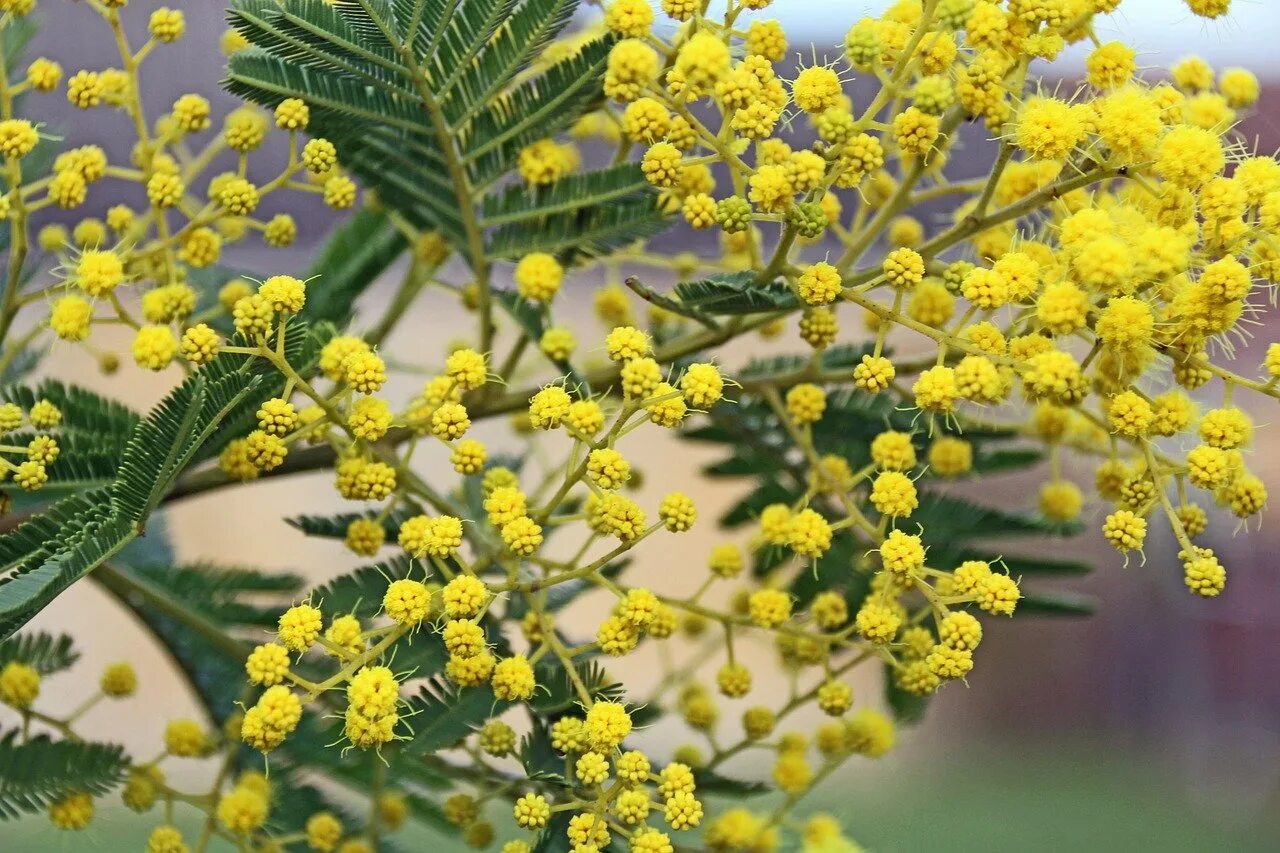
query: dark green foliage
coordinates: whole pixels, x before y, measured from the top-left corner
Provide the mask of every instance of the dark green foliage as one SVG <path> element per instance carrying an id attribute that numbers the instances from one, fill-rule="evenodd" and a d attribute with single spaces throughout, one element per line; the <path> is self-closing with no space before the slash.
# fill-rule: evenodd
<path id="1" fill-rule="evenodd" d="M 545 250 L 567 261 L 641 239 L 663 227 L 653 195 L 634 166 L 621 166 L 570 177 L 550 187 L 496 186 L 514 171 L 521 148 L 565 130 L 602 99 L 601 77 L 614 37 L 595 39 L 562 60 L 527 74 L 545 46 L 569 24 L 577 0 L 476 0 L 449 4 L 419 0 L 331 5 L 315 0 L 279 4 L 271 0 L 238 0 L 229 11 L 230 22 L 254 47 L 230 58 L 226 85 L 234 94 L 271 107 L 288 97 L 301 97 L 311 108 L 311 131 L 337 145 L 342 162 L 378 193 L 379 200 L 417 227 L 439 230 L 475 264 Z M 341 312 L 329 311 L 322 316 L 337 320 Z M 476 239 L 485 243 L 478 258 Z"/>
<path id="2" fill-rule="evenodd" d="M 1015 615 L 1078 616 L 1092 615 L 1096 609 L 1096 603 L 1091 597 L 1063 590 L 1047 590 L 1041 591 L 1024 589 Z"/>
<path id="3" fill-rule="evenodd" d="M 0 580 L 0 639 L 11 635 L 66 588 L 116 554 L 142 533 L 147 519 L 187 466 L 215 455 L 224 442 L 248 429 L 261 402 L 279 391 L 284 379 L 271 373 L 265 360 L 237 354 L 224 354 L 180 383 L 147 417 L 133 421 L 114 479 L 103 488 L 74 493 L 0 539 L 0 571 L 10 572 Z M 37 390 L 59 396 L 68 404 L 70 430 L 89 433 L 76 423 L 95 423 L 109 433 L 103 444 L 109 449 L 112 433 L 119 442 L 125 424 L 134 416 L 123 408 L 86 392 L 46 385 Z M 301 321 L 293 323 L 286 336 L 286 355 L 302 370 L 315 361 L 318 340 Z M 10 394 L 32 400 L 37 392 L 11 389 Z"/>
<path id="4" fill-rule="evenodd" d="M 54 741 L 43 735 L 37 736 L 24 743 L 18 742 L 18 733 L 15 729 L 0 739 L 0 818 L 12 819 L 22 814 L 41 811 L 70 791 L 83 791 L 96 795 L 105 794 L 121 781 L 129 763 L 121 746 L 64 740 Z"/>
<path id="5" fill-rule="evenodd" d="M 555 751 L 551 744 L 549 729 L 540 717 L 534 717 L 531 730 L 522 738 L 519 754 L 521 763 L 530 779 L 550 781 L 560 784 L 567 784 L 565 774 L 565 758 Z"/>
<path id="6" fill-rule="evenodd" d="M 539 713 L 553 718 L 581 707 L 581 699 L 558 657 L 549 656 L 539 661 L 535 668 L 536 679 L 539 689 L 529 704 Z M 609 676 L 598 661 L 577 664 L 575 668 L 588 693 L 594 698 L 619 702 L 626 694 L 622 685 Z"/>
<path id="7" fill-rule="evenodd" d="M 105 485 L 114 480 L 125 446 L 141 417 L 124 405 L 77 386 L 70 386 L 55 380 L 45 380 L 34 386 L 12 385 L 0 390 L 0 400 L 13 403 L 28 411 L 39 400 L 47 400 L 57 406 L 64 416 L 55 433 L 61 452 L 59 459 L 47 468 L 49 480 L 44 489 L 64 491 L 91 489 Z M 8 435 L 5 443 L 24 446 L 39 433 L 30 429 Z M 3 485 L 6 491 L 17 492 L 20 488 L 11 481 Z"/>
<path id="8" fill-rule="evenodd" d="M 414 575 L 421 578 L 421 570 L 408 555 L 401 554 L 391 559 L 359 568 L 341 576 L 317 588 L 311 595 L 313 600 L 323 605 L 324 609 L 336 613 L 350 613 L 362 619 L 371 618 L 379 612 L 388 585 L 393 581 Z"/>
<path id="9" fill-rule="evenodd" d="M 294 574 L 271 573 L 258 569 L 223 567 L 206 564 L 197 564 L 176 566 L 155 564 L 132 567 L 136 575 L 163 589 L 168 598 L 181 602 L 194 611 L 227 628 L 246 627 L 270 628 L 274 626 L 281 612 L 302 587 L 303 578 Z"/>
<path id="10" fill-rule="evenodd" d="M 101 490 L 69 496 L 53 508 L 65 521 L 51 530 L 48 537 L 27 553 L 12 574 L 0 580 L 0 637 L 9 637 L 70 585 L 124 547 L 137 533 L 136 527 L 128 520 L 113 513 Z M 21 534 L 27 523 L 0 542 Z"/>
<path id="11" fill-rule="evenodd" d="M 735 797 L 748 797 L 767 793 L 771 790 L 768 785 L 757 781 L 746 781 L 729 778 L 707 768 L 694 768 L 693 771 L 699 793 L 715 794 Z"/>
<path id="12" fill-rule="evenodd" d="M 304 515 L 286 520 L 288 524 L 310 536 L 340 540 L 345 538 L 348 526 L 357 519 L 377 519 L 380 513 L 372 511 L 360 513 L 346 513 L 330 516 Z M 407 519 L 419 513 L 415 507 L 405 506 L 394 510 L 380 521 L 389 542 L 395 541 L 401 524 Z"/>
<path id="13" fill-rule="evenodd" d="M 236 639 L 234 634 L 246 634 L 256 643 L 298 593 L 301 581 L 297 576 L 237 568 L 225 568 L 206 565 L 175 566 L 168 563 L 133 564 L 125 558 L 113 564 L 110 572 L 100 572 L 94 577 L 138 618 L 167 650 L 200 697 L 206 709 L 219 724 L 237 709 L 238 692 L 228 687 L 244 682 L 243 660 L 254 643 Z"/>
<path id="14" fill-rule="evenodd" d="M 710 315 L 737 315 L 796 309 L 800 305 L 794 293 L 784 284 L 775 281 L 758 285 L 754 271 L 718 274 L 701 280 L 677 284 L 674 291 L 675 298 L 683 305 Z"/>
<path id="15" fill-rule="evenodd" d="M 73 433 L 91 436 L 108 445 L 123 445 L 140 419 L 139 415 L 125 405 L 78 386 L 70 386 L 56 380 L 45 380 L 34 386 L 9 386 L 0 391 L 0 400 L 15 403 L 27 411 L 41 399 L 50 401 L 62 411 L 63 419 L 58 431 L 60 437 Z"/>
<path id="16" fill-rule="evenodd" d="M 310 323 L 329 322 L 340 328 L 345 327 L 352 318 L 355 301 L 404 251 L 407 241 L 390 223 L 385 213 L 369 208 L 364 208 L 334 229 L 309 268 L 307 301 L 301 316 Z"/>
<path id="17" fill-rule="evenodd" d="M 67 669 L 79 659 L 79 654 L 73 647 L 72 638 L 65 634 L 55 636 L 44 632 L 38 632 L 18 635 L 0 643 L 0 669 L 13 660 L 32 667 L 43 676 Z"/>
<path id="18" fill-rule="evenodd" d="M 497 699 L 488 684 L 477 687 L 459 688 L 437 675 L 428 681 L 418 694 L 408 701 L 408 710 L 403 713 L 413 731 L 412 739 L 403 747 L 408 755 L 429 754 L 453 745 L 505 709 L 509 703 Z"/>

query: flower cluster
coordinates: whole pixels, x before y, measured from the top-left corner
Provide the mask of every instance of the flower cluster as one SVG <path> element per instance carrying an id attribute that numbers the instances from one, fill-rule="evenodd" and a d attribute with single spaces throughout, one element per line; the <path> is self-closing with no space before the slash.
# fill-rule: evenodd
<path id="1" fill-rule="evenodd" d="M 1020 441 L 1048 462 L 1020 531 L 1071 532 L 1099 506 L 1094 532 L 1128 559 L 1160 531 L 1177 543 L 1174 573 L 1196 597 L 1221 595 L 1228 573 L 1206 537 L 1212 515 L 1250 521 L 1267 505 L 1267 486 L 1249 467 L 1255 425 L 1241 397 L 1280 398 L 1280 346 L 1242 348 L 1280 281 L 1280 162 L 1249 151 L 1233 128 L 1260 95 L 1253 75 L 1187 58 L 1164 73 L 1140 74 L 1134 47 L 1097 38 L 1094 21 L 1122 6 L 1119 0 L 902 0 L 849 26 L 837 57 L 788 66 L 788 37 L 762 0 L 731 2 L 720 19 L 692 0 L 606 0 L 601 20 L 547 48 L 539 63 L 574 55 L 596 36 L 608 46 L 597 104 L 566 134 L 517 146 L 511 180 L 549 208 L 574 191 L 574 173 L 605 141 L 679 228 L 714 234 L 716 250 L 673 253 L 657 237 L 607 253 L 533 251 L 499 261 L 486 252 L 475 209 L 459 211 L 467 238 L 389 215 L 413 258 L 386 316 L 360 335 L 304 327 L 310 283 L 290 275 L 227 282 L 208 308 L 186 278 L 251 229 L 284 246 L 297 231 L 288 215 L 254 219 L 261 197 L 280 188 L 319 192 L 332 208 L 352 207 L 357 192 L 324 138 L 301 142 L 311 108 L 292 97 L 276 106 L 273 124 L 288 137 L 289 159 L 277 178 L 255 185 L 246 166 L 272 122 L 241 109 L 197 152 L 189 146 L 212 125 L 208 101 L 185 94 L 151 130 L 136 93 L 138 64 L 184 34 L 180 11 L 156 11 L 145 46 L 122 54 L 123 71 L 75 71 L 64 89 L 79 108 L 122 108 L 139 126 L 134 163 L 113 166 L 92 145 L 62 152 L 47 179 L 23 172 L 40 128 L 5 111 L 0 136 L 10 186 L 0 205 L 18 242 L 41 207 L 77 207 L 99 177 L 141 183 L 149 204 L 36 237 L 61 264 L 48 326 L 61 339 L 83 342 L 97 321 L 135 327 L 134 360 L 158 370 L 179 355 L 192 371 L 234 356 L 279 383 L 189 492 L 323 467 L 346 511 L 293 522 L 373 562 L 273 612 L 271 637 L 223 637 L 246 673 L 240 708 L 220 734 L 181 719 L 164 730 L 165 758 L 223 754 L 225 766 L 207 797 L 172 790 L 156 762 L 130 765 L 124 800 L 133 808 L 197 800 L 214 832 L 253 850 L 303 840 L 314 850 L 364 851 L 403 823 L 421 790 L 453 786 L 439 810 L 473 847 L 487 848 L 514 819 L 502 853 L 549 849 L 594 853 L 617 841 L 636 853 L 670 853 L 693 842 L 718 853 L 858 850 L 830 816 L 796 817 L 801 798 L 855 757 L 880 758 L 896 744 L 894 718 L 853 691 L 848 674 L 863 663 L 885 668 L 892 694 L 916 703 L 972 672 L 984 634 L 1027 599 L 1017 572 L 987 545 L 961 546 L 938 485 L 995 470 L 990 441 Z M 713 474 L 755 476 L 760 485 L 726 517 L 753 530 L 692 558 L 676 537 L 707 521 L 670 465 L 655 496 L 636 433 L 659 441 L 681 433 L 736 450 Z M 267 778 L 242 767 L 246 746 L 291 769 L 329 748 L 324 767 L 371 794 L 370 818 L 357 824 L 327 809 L 290 817 L 297 829 L 280 831 Z M 381 349 L 408 303 L 428 288 L 476 313 L 476 333 L 434 356 L 416 348 L 410 371 Z M 0 464 L 22 488 L 37 489 L 58 455 L 56 407 L 39 401 L 25 415 L 39 434 L 0 449 L 26 458 Z M 741 755 L 754 756 L 783 800 L 775 811 L 704 802 L 708 780 L 733 791 Z M 34 711 L 41 674 L 15 662 L 0 671 L 0 701 L 70 737 L 71 720 Z M 724 368 L 719 346 L 752 335 L 779 340 L 792 320 L 802 356 Z M 979 179 L 954 180 L 947 170 L 967 120 L 982 129 L 991 166 Z M 592 297 L 600 328 L 584 333 L 565 304 L 572 275 L 591 267 L 605 280 Z M 649 646 L 660 645 L 663 678 L 650 694 L 613 678 Z M 1086 49 L 1085 79 L 1073 90 L 1044 83 L 1045 68 L 1071 44 Z M 73 789 L 49 809 L 57 827 L 80 828 L 92 817 L 93 798 Z M 39 58 L 9 93 L 62 88 L 58 64 Z M 502 414 L 528 452 L 508 457 L 478 424 Z M 187 189 L 228 148 L 239 160 L 197 199 Z M 663 295 L 620 269 L 671 271 L 685 283 Z M 688 735 L 671 755 L 643 741 L 649 723 Z M 102 696 L 131 694 L 132 672 L 116 667 L 103 677 Z M 152 852 L 187 849 L 168 822 L 151 835 Z M 119 36 L 124 0 L 90 3 Z M 845 93 L 854 77 L 879 81 L 865 104 Z M 1187 1 L 1192 13 L 1217 19 L 1230 3 Z M 678 572 L 645 570 L 644 552 L 664 553 Z M 415 394 L 393 394 L 398 373 L 420 376 Z M 24 413 L 6 403 L 0 430 L 17 430 Z M 671 591 L 692 564 L 699 576 L 692 592 Z M 121 286 L 139 294 L 143 322 L 128 309 Z M 316 345 L 290 347 L 295 329 Z"/>
<path id="2" fill-rule="evenodd" d="M 168 49 L 186 35 L 183 11 L 161 7 L 150 16 L 147 41 L 132 49 L 125 32 L 126 3 L 107 2 L 95 7 L 119 46 L 119 68 L 65 69 L 55 60 L 39 56 L 5 85 L 4 114 L 0 119 L 0 152 L 5 156 L 7 189 L 0 197 L 0 213 L 13 230 L 16 259 L 40 252 L 58 281 L 7 300 L 3 310 L 5 328 L 25 305 L 45 306 L 45 322 L 24 342 L 29 346 L 45 334 L 91 348 L 106 373 L 118 369 L 118 356 L 91 347 L 92 327 L 119 323 L 133 330 L 132 359 L 145 370 L 162 370 L 181 355 L 199 365 L 212 345 L 209 324 L 232 314 L 238 319 L 256 310 L 249 281 L 225 280 L 216 300 L 203 303 L 194 280 L 223 260 L 224 249 L 256 235 L 268 247 L 289 247 L 298 236 L 298 226 L 290 213 L 263 214 L 274 205 L 267 198 L 282 190 L 320 194 L 329 207 L 345 210 L 355 203 L 356 185 L 340 170 L 334 145 L 323 138 L 302 139 L 311 117 L 308 105 L 297 99 L 283 100 L 271 115 L 245 105 L 217 119 L 205 94 L 181 94 L 160 117 L 145 113 L 142 74 L 147 56 Z M 30 92 L 32 109 L 62 93 L 72 105 L 91 114 L 115 110 L 125 119 L 135 135 L 129 162 L 111 163 L 101 146 L 66 144 L 48 166 L 39 151 L 55 144 L 38 119 L 15 114 L 13 97 Z M 287 136 L 288 155 L 284 166 L 268 178 L 259 177 L 261 152 L 273 132 Z M 48 213 L 65 220 L 66 211 L 89 212 L 69 228 L 57 222 L 38 226 Z M 143 205 L 113 203 L 130 195 L 127 184 L 138 185 Z M 231 38 L 223 46 L 232 51 L 243 48 L 243 41 Z M 11 12 L 29 12 L 19 3 Z"/>

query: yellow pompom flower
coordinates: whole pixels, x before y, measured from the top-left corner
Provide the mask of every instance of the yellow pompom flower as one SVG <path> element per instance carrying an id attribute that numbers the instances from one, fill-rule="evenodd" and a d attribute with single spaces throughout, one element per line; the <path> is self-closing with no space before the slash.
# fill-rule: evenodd
<path id="1" fill-rule="evenodd" d="M 196 757 L 206 754 L 210 746 L 209 736 L 200 724 L 190 719 L 177 719 L 169 722 L 165 728 L 163 737 L 165 748 L 169 754 L 181 757 Z"/>
<path id="2" fill-rule="evenodd" d="M 614 0 L 605 9 L 604 24 L 610 31 L 627 38 L 641 38 L 649 33 L 654 17 L 653 10 L 648 0 Z"/>
<path id="3" fill-rule="evenodd" d="M 56 335 L 63 340 L 75 342 L 82 341 L 88 338 L 94 310 L 92 304 L 79 296 L 69 295 L 59 298 L 53 305 L 50 312 L 49 325 Z"/>
<path id="4" fill-rule="evenodd" d="M 161 370 L 172 361 L 178 350 L 179 343 L 170 329 L 166 326 L 151 325 L 140 328 L 135 335 L 131 348 L 134 359 L 139 366 L 151 370 Z"/>
<path id="5" fill-rule="evenodd" d="M 445 610 L 452 617 L 472 617 L 478 614 L 488 599 L 489 592 L 482 581 L 470 575 L 460 575 L 445 585 L 442 593 Z"/>
<path id="6" fill-rule="evenodd" d="M 1105 90 L 1116 88 L 1128 82 L 1136 72 L 1136 54 L 1134 50 L 1121 42 L 1113 41 L 1102 44 L 1091 52 L 1086 59 L 1086 66 L 1089 83 L 1096 88 Z"/>
<path id="7" fill-rule="evenodd" d="M 809 305 L 826 305 L 835 301 L 842 293 L 842 279 L 835 267 L 824 262 L 807 267 L 797 280 L 797 287 L 802 299 Z"/>
<path id="8" fill-rule="evenodd" d="M 259 828 L 266 821 L 268 814 L 268 800 L 261 792 L 242 786 L 237 786 L 222 796 L 218 801 L 216 812 L 219 821 L 226 830 L 234 834 L 247 834 Z"/>
<path id="9" fill-rule="evenodd" d="M 278 638 L 285 647 L 296 652 L 304 652 L 314 644 L 319 636 L 322 626 L 322 614 L 318 609 L 308 604 L 302 604 L 290 608 L 281 615 L 278 626 Z"/>
<path id="10" fill-rule="evenodd" d="M 0 702 L 20 710 L 30 708 L 39 694 L 40 688 L 40 675 L 34 668 L 27 664 L 16 661 L 8 661 L 0 672 Z"/>
<path id="11" fill-rule="evenodd" d="M 125 661 L 111 664 L 102 672 L 102 678 L 98 685 L 102 688 L 103 695 L 116 699 L 122 699 L 132 695 L 138 690 L 138 675 L 134 670 L 132 665 Z"/>
<path id="12" fill-rule="evenodd" d="M 583 729 L 586 740 L 596 750 L 607 752 L 619 746 L 631 732 L 632 724 L 629 714 L 621 703 L 609 701 L 596 701 L 587 711 Z"/>
<path id="13" fill-rule="evenodd" d="M 286 98 L 279 102 L 274 111 L 276 126 L 281 129 L 293 131 L 306 129 L 310 119 L 310 110 L 305 102 L 297 98 Z"/>
<path id="14" fill-rule="evenodd" d="M 830 548 L 832 537 L 831 525 L 818 513 L 811 509 L 804 509 L 792 515 L 787 544 L 801 557 L 818 558 Z"/>
<path id="15" fill-rule="evenodd" d="M 256 646 L 246 660 L 245 668 L 247 676 L 252 683 L 268 687 L 282 682 L 289 670 L 290 662 L 288 651 L 284 646 L 273 643 Z"/>
<path id="16" fill-rule="evenodd" d="M 826 407 L 826 394 L 819 386 L 809 383 L 803 383 L 793 387 L 787 392 L 785 400 L 787 412 L 795 423 L 802 425 L 815 423 L 821 419 Z"/>
<path id="17" fill-rule="evenodd" d="M 514 276 L 520 295 L 529 300 L 542 303 L 550 302 L 559 290 L 563 281 L 564 269 L 552 255 L 541 252 L 534 252 L 523 257 L 516 266 Z"/>
<path id="18" fill-rule="evenodd" d="M 685 532 L 691 529 L 697 517 L 696 507 L 692 499 L 682 492 L 673 492 L 664 496 L 659 506 L 658 515 L 666 529 L 672 532 Z"/>
<path id="19" fill-rule="evenodd" d="M 771 628 L 782 624 L 790 618 L 792 605 L 791 597 L 781 590 L 769 589 L 760 589 L 751 594 L 748 601 L 748 611 L 753 624 L 763 628 Z"/>
<path id="20" fill-rule="evenodd" d="M 819 114 L 836 105 L 842 94 L 841 82 L 837 73 L 831 68 L 820 66 L 813 66 L 801 70 L 792 85 L 792 97 L 797 107 L 810 114 Z"/>
<path id="21" fill-rule="evenodd" d="M 1036 97 L 1027 100 L 1019 114 L 1015 132 L 1015 143 L 1034 158 L 1049 160 L 1061 159 L 1073 150 L 1084 137 L 1084 128 L 1070 105 L 1056 98 Z"/>
<path id="22" fill-rule="evenodd" d="M 49 804 L 49 818 L 54 827 L 63 830 L 81 830 L 87 827 L 92 820 L 95 810 L 92 796 L 86 792 L 74 792 L 65 795 Z"/>
<path id="23" fill-rule="evenodd" d="M 529 699 L 533 694 L 536 686 L 533 668 L 522 654 L 500 660 L 495 666 L 491 678 L 491 685 L 498 699 L 517 702 Z"/>

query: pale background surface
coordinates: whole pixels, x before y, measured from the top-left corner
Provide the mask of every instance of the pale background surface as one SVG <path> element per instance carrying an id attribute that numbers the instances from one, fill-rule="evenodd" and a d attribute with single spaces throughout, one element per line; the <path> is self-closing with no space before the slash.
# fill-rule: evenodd
<path id="1" fill-rule="evenodd" d="M 903 734 L 903 748 L 879 763 L 855 762 L 815 805 L 844 815 L 854 836 L 880 850 L 1270 849 L 1280 845 L 1280 702 L 1280 594 L 1274 525 L 1233 540 L 1230 519 L 1216 518 L 1212 546 L 1224 554 L 1232 575 L 1225 596 L 1212 604 L 1192 600 L 1183 589 L 1167 538 L 1156 536 L 1146 565 L 1123 570 L 1093 535 L 1076 544 L 1099 556 L 1099 572 L 1077 586 L 1104 599 L 1099 615 L 1087 621 L 1021 622 L 991 627 L 969 689 L 955 685 L 938 697 L 923 725 Z M 354 564 L 336 545 L 307 541 L 279 516 L 339 508 L 324 474 L 223 492 L 185 502 L 167 515 L 180 557 L 298 570 L 317 582 Z M 129 619 L 86 582 L 67 593 L 31 627 L 74 633 L 84 655 L 78 674 L 49 681 L 41 701 L 67 708 L 86 694 L 101 665 L 128 657 L 143 675 L 140 696 L 126 703 L 98 708 L 86 719 L 85 734 L 122 742 L 142 756 L 156 752 L 163 719 L 195 713 L 194 702 L 166 672 L 166 661 Z M 1193 49 L 1217 63 L 1244 64 L 1279 75 L 1280 4 L 1240 1 L 1228 22 L 1203 23 L 1174 0 L 1127 0 L 1111 31 L 1140 46 L 1145 64 L 1157 67 Z M 223 2 L 184 2 L 190 34 L 181 47 L 159 50 L 146 65 L 154 112 L 193 87 L 215 99 L 215 115 L 232 103 L 213 87 L 222 63 L 216 48 Z M 137 817 L 112 807 L 110 797 L 87 836 L 63 836 L 39 819 L 8 828 L 0 849 L 137 849 L 146 833 Z M 47 26 L 34 47 L 73 68 L 109 65 L 112 47 L 94 16 L 70 3 L 42 0 Z M 686 536 L 641 551 L 633 575 L 673 592 L 694 584 L 717 533 L 705 522 Z M 159 398 L 176 375 L 144 376 L 129 367 L 113 378 L 97 378 L 92 360 L 79 351 L 55 349 L 45 369 L 51 375 L 82 381 L 143 408 Z M 652 476 L 638 499 L 656 505 L 665 479 L 686 481 L 712 454 L 641 430 L 625 449 Z M 463 316 L 437 299 L 416 307 L 387 347 L 393 357 L 437 362 Z M 884 4 L 781 0 L 768 14 L 787 21 L 793 46 L 813 40 L 835 42 L 858 13 Z M 115 115 L 77 113 L 53 96 L 36 106 L 77 143 L 95 141 L 122 157 L 125 127 Z M 228 259 L 264 275 L 301 270 L 327 219 L 323 211 L 298 217 L 304 237 L 291 253 L 247 250 Z M 717 480 L 694 490 L 703 519 L 713 519 L 742 487 Z M 1252 464 L 1274 489 L 1280 489 L 1277 432 L 1264 430 Z M 598 337 L 581 284 L 563 294 L 560 310 Z M 1267 151 L 1280 143 L 1276 114 L 1266 108 L 1245 129 Z M 999 480 L 999 489 L 1014 506 L 1033 502 L 1036 477 Z M 686 739 L 678 724 L 645 735 L 657 756 Z M 654 681 L 653 657 L 644 657 L 626 669 L 642 696 Z M 198 761 L 173 762 L 171 776 L 196 783 L 210 771 Z M 858 697 L 876 702 L 879 677 L 869 673 L 853 681 Z M 420 472 L 447 484 L 454 480 L 439 454 Z M 586 627 L 598 620 L 605 603 L 595 598 L 575 611 Z M 388 389 L 393 398 L 412 395 L 421 379 L 399 376 Z M 731 349 L 723 362 L 733 366 L 761 346 L 754 340 Z M 127 12 L 139 24 L 158 3 L 133 0 Z M 373 311 L 386 299 L 393 275 L 367 297 Z M 476 434 L 501 445 L 502 424 L 490 423 Z M 1254 402 L 1252 410 L 1261 423 L 1274 422 L 1274 409 Z M 733 720 L 747 703 L 724 702 L 723 717 Z M 83 213 L 100 213 L 106 190 L 101 188 Z M 1254 330 L 1261 344 L 1277 338 L 1274 328 Z M 1243 366 L 1257 363 L 1261 346 L 1241 355 Z M 127 356 L 125 341 L 94 338 Z M 821 24 L 835 10 L 839 33 Z M 851 315 L 844 326 L 854 335 L 859 326 Z M 900 351 L 919 344 L 902 337 Z"/>

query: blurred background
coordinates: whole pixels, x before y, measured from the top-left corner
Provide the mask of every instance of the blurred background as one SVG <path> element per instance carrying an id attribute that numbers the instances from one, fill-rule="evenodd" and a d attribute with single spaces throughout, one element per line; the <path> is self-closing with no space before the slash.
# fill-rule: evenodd
<path id="1" fill-rule="evenodd" d="M 1172 541 L 1157 524 L 1146 557 L 1124 568 L 1096 533 L 1033 547 L 1084 552 L 1096 558 L 1097 571 L 1073 585 L 1101 602 L 1093 618 L 991 623 L 968 687 L 952 684 L 935 699 L 922 723 L 901 732 L 899 749 L 877 762 L 855 761 L 806 804 L 839 815 L 852 837 L 874 850 L 1280 850 L 1280 541 L 1273 523 L 1237 536 L 1234 519 L 1217 515 L 1205 537 L 1230 570 L 1227 590 L 1217 601 L 1197 600 L 1184 591 Z M 45 684 L 40 705 L 68 708 L 88 694 L 102 665 L 124 658 L 133 662 L 143 676 L 140 694 L 129 702 L 99 706 L 85 719 L 85 735 L 116 740 L 145 757 L 157 751 L 164 719 L 197 714 L 197 706 L 140 629 L 86 581 L 59 598 L 30 628 L 73 633 L 84 656 L 77 673 Z M 221 491 L 178 504 L 164 519 L 180 558 L 296 570 L 318 582 L 355 564 L 337 545 L 304 540 L 280 516 L 338 509 L 324 473 Z M 1229 19 L 1205 23 L 1174 0 L 1126 0 L 1098 31 L 1138 46 L 1142 63 L 1155 70 L 1193 51 L 1220 66 L 1247 65 L 1263 78 L 1263 102 L 1239 131 L 1261 153 L 1280 145 L 1280 3 L 1235 1 Z M 236 104 L 219 91 L 224 2 L 187 2 L 188 37 L 151 55 L 143 68 L 145 95 L 153 116 L 189 90 L 211 97 L 218 117 Z M 41 817 L 4 827 L 0 850 L 139 849 L 157 816 L 142 819 L 123 810 L 114 795 L 99 803 L 99 817 L 86 834 L 60 835 Z M 48 55 L 72 71 L 114 64 L 114 47 L 104 24 L 79 2 L 40 0 L 43 25 L 27 56 Z M 794 50 L 834 56 L 848 24 L 887 5 L 829 0 L 780 0 L 763 15 L 784 21 Z M 40 373 L 85 383 L 140 408 L 150 405 L 172 385 L 174 374 L 145 375 L 130 366 L 104 378 L 87 352 L 54 346 Z M 33 96 L 27 109 L 72 144 L 97 143 L 117 162 L 127 156 L 129 133 L 124 117 L 104 111 L 76 112 L 58 95 Z M 301 271 L 332 220 L 323 209 L 284 195 L 270 201 L 298 217 L 301 237 L 290 251 L 236 246 L 225 259 L 260 276 Z M 451 302 L 419 303 L 386 347 L 391 357 L 421 364 L 439 361 L 464 316 Z M 703 523 L 669 550 L 642 549 L 631 575 L 675 594 L 696 583 L 717 532 Z M 688 478 L 715 455 L 641 432 L 630 456 Z M 1275 406 L 1245 395 L 1241 400 L 1264 426 L 1249 463 L 1273 489 L 1280 489 L 1280 433 L 1274 428 Z M 602 332 L 590 317 L 587 279 L 569 284 L 558 309 L 591 336 Z M 741 495 L 742 484 L 720 480 L 691 489 L 706 520 Z M 1018 474 L 985 487 L 1015 506 L 1033 506 L 1040 478 Z M 1280 338 L 1274 324 L 1251 327 L 1255 342 L 1239 352 L 1241 372 L 1251 373 L 1267 343 Z M 688 737 L 676 721 L 641 736 L 660 758 Z M 212 775 L 203 761 L 170 761 L 171 779 L 197 787 Z M 957 174 L 976 174 L 986 166 L 983 133 L 974 129 Z M 643 656 L 627 673 L 636 695 L 646 695 L 657 676 L 653 658 Z M 68 223 L 120 201 L 104 182 Z M 854 679 L 859 701 L 879 702 L 879 674 L 868 671 Z M 124 14 L 137 34 L 156 2 L 133 0 Z M 721 360 L 730 367 L 773 343 L 737 343 Z M 1080 74 L 1081 54 L 1074 51 L 1054 66 L 1054 74 L 1070 82 Z M 414 394 L 422 377 L 404 374 L 387 388 L 392 398 Z M 486 423 L 477 434 L 497 446 L 510 445 L 504 424 Z M 605 604 L 588 598 L 574 612 L 590 627 Z M 128 359 L 126 340 L 95 333 L 95 343 Z M 453 850 L 455 842 L 432 835 L 409 834 L 432 850 Z M 397 272 L 367 296 L 371 310 L 386 300 Z M 436 458 L 422 473 L 452 482 L 446 461 Z M 655 475 L 638 499 L 654 505 L 663 490 Z M 278 150 L 257 157 L 266 173 L 284 156 Z M 734 769 L 740 775 L 768 772 L 748 759 Z M 725 719 L 734 721 L 745 701 L 724 703 Z M 1091 473 L 1080 467 L 1072 472 L 1083 485 Z M 661 290 L 671 279 L 649 274 Z M 919 345 L 902 337 L 899 352 Z M 1092 530 L 1104 510 L 1092 508 Z"/>

